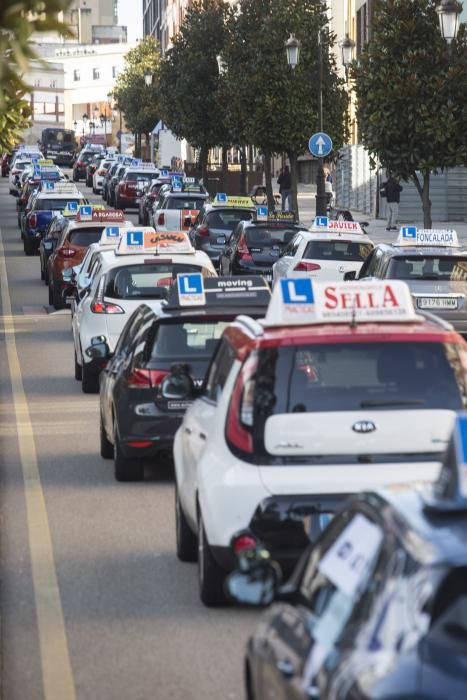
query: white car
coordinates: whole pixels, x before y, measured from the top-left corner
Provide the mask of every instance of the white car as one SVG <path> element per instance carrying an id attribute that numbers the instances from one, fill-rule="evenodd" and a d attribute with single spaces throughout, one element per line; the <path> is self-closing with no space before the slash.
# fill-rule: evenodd
<path id="1" fill-rule="evenodd" d="M 416 315 L 407 286 L 402 282 L 353 283 L 315 283 L 308 279 L 290 279 L 276 284 L 264 323 L 241 316 L 225 330 L 207 376 L 203 394 L 189 406 L 174 441 L 177 553 L 182 561 L 198 560 L 200 597 L 207 606 L 224 603 L 223 581 L 227 572 L 236 566 L 231 541 L 239 532 L 248 533 L 235 544 L 236 549 L 261 542 L 288 573 L 304 549 L 350 493 L 392 484 L 423 483 L 436 478 L 457 411 L 465 407 L 465 376 L 457 370 L 467 360 L 466 342 L 441 320 Z M 176 398 L 187 401 L 189 394 L 182 387 Z"/>
<path id="2" fill-rule="evenodd" d="M 205 202 L 209 200 L 209 196 L 206 192 L 203 187 L 193 182 L 194 178 L 184 178 L 181 191 L 172 185 L 170 189 L 164 189 L 154 206 L 152 218 L 155 229 L 159 232 L 176 231 L 189 231 L 194 221 Z"/>
<path id="3" fill-rule="evenodd" d="M 100 162 L 93 175 L 93 179 L 92 190 L 95 195 L 102 192 L 104 178 L 112 164 L 115 162 L 115 158 L 106 158 Z"/>
<path id="4" fill-rule="evenodd" d="M 336 221 L 323 217 L 316 217 L 310 232 L 302 231 L 296 234 L 289 243 L 281 256 L 273 265 L 273 285 L 278 279 L 307 277 L 318 280 L 342 280 L 346 272 L 353 271 L 357 274 L 368 256 L 372 252 L 374 245 L 370 238 L 364 233 L 359 223 L 351 221 Z M 315 221 L 322 221 L 322 225 L 317 225 Z"/>
<path id="5" fill-rule="evenodd" d="M 218 276 L 208 256 L 204 252 L 194 250 L 186 234 L 180 233 L 157 234 L 152 227 L 125 230 L 117 249 L 99 252 L 96 260 L 89 293 L 85 295 L 75 310 L 72 323 L 75 353 L 75 377 L 82 380 L 82 388 L 85 393 L 90 393 L 98 390 L 98 376 L 91 368 L 91 363 L 85 352 L 95 337 L 104 336 L 112 352 L 123 328 L 130 315 L 142 303 L 160 303 L 167 298 L 167 291 L 179 273 L 200 272 L 206 277 Z"/>

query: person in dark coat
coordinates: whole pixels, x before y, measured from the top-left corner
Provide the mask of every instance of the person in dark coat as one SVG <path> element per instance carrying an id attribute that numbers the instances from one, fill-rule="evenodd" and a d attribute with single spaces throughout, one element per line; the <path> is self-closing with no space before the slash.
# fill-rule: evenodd
<path id="1" fill-rule="evenodd" d="M 400 198 L 400 194 L 403 189 L 396 178 L 390 175 L 387 181 L 383 184 L 381 189 L 382 195 L 386 197 L 388 213 L 387 216 L 387 225 L 386 230 L 397 230 L 397 221 L 399 209 Z"/>
<path id="2" fill-rule="evenodd" d="M 280 173 L 277 182 L 279 186 L 279 192 L 281 196 L 282 205 L 281 203 L 282 211 L 286 211 L 285 207 L 286 199 L 288 204 L 288 211 L 292 210 L 291 182 L 291 177 L 289 167 L 286 165 Z"/>

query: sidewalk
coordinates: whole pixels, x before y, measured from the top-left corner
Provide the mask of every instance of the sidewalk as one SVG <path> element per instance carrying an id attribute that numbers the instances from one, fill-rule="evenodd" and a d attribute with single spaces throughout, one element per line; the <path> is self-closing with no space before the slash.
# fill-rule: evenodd
<path id="1" fill-rule="evenodd" d="M 367 221 L 368 225 L 367 230 L 368 234 L 375 243 L 389 242 L 394 242 L 397 236 L 397 232 L 393 231 L 386 231 L 386 219 L 376 219 L 368 216 L 361 212 L 355 211 L 351 211 L 353 218 L 357 221 Z M 298 189 L 298 201 L 299 205 L 300 221 L 307 226 L 311 226 L 315 216 L 315 199 L 316 185 L 311 185 L 299 184 Z M 448 222 L 437 221 L 433 221 L 432 227 L 439 229 L 453 229 L 457 232 L 459 239 L 462 243 L 467 245 L 467 222 L 461 221 Z M 412 224 L 423 229 L 423 220 L 418 221 L 404 221 L 403 224 Z"/>

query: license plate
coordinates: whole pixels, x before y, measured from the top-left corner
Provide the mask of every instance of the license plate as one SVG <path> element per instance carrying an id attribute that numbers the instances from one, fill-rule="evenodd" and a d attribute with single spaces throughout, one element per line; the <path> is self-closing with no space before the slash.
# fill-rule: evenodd
<path id="1" fill-rule="evenodd" d="M 418 308 L 423 309 L 448 309 L 452 310 L 458 308 L 458 299 L 454 297 L 417 297 L 417 304 Z"/>
<path id="2" fill-rule="evenodd" d="M 190 406 L 191 402 L 189 401 L 168 401 L 168 409 L 173 410 L 185 410 Z"/>
<path id="3" fill-rule="evenodd" d="M 224 236 L 218 236 L 217 239 L 217 244 L 219 244 L 224 245 L 226 242 L 226 237 Z"/>

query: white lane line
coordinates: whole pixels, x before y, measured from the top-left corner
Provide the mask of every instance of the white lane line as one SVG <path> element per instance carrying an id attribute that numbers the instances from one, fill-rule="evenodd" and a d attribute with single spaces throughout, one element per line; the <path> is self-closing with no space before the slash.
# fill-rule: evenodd
<path id="1" fill-rule="evenodd" d="M 75 700 L 76 697 L 61 600 L 57 577 L 49 523 L 45 500 L 40 478 L 33 430 L 23 383 L 15 336 L 15 332 L 4 334 L 12 390 L 14 411 L 16 420 L 19 449 L 24 483 L 30 551 L 40 650 L 44 700 Z M 14 320 L 9 292 L 2 234 L 0 228 L 0 290 L 5 318 L 9 320 L 10 328 L 14 328 Z"/>

